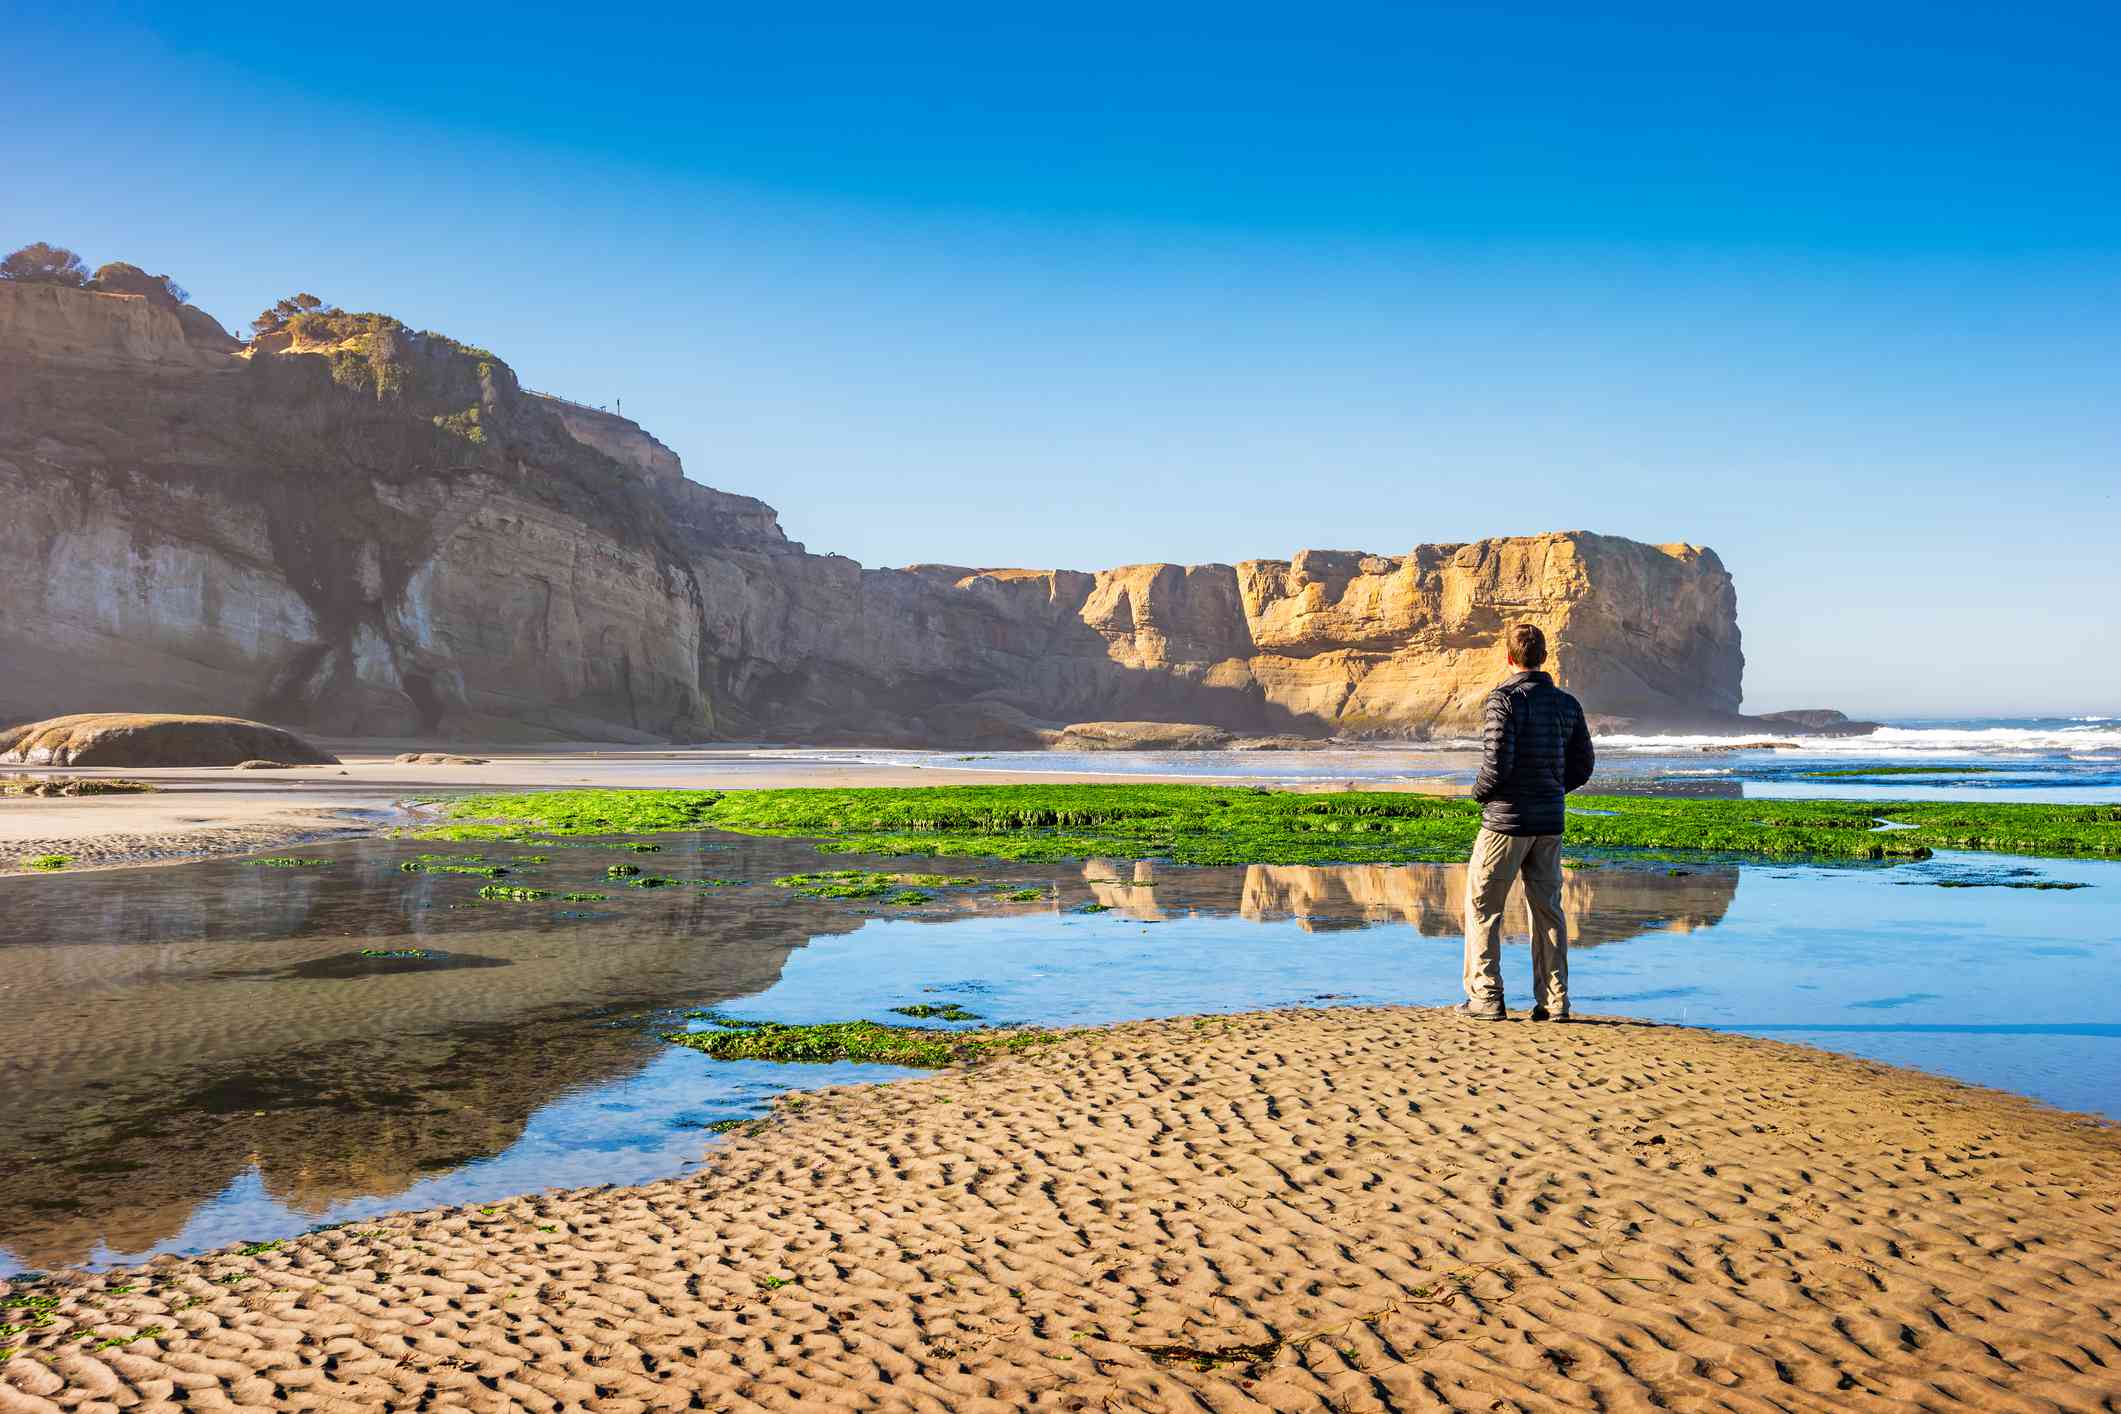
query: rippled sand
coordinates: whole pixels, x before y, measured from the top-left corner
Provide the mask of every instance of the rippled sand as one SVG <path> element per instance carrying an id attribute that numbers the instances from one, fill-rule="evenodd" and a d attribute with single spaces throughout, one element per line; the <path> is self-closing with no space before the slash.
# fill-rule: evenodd
<path id="1" fill-rule="evenodd" d="M 544 1193 L 482 1209 L 406 1214 L 245 1255 L 229 1252 L 59 1282 L 53 1316 L 0 1371 L 0 1409 L 196 1407 L 558 1409 L 1382 1409 L 1386 1408 L 2107 1409 L 2121 1390 L 2121 1129 L 1988 1091 L 1772 1042 L 1631 1023 L 1486 1026 L 1438 1012 L 1381 1008 L 1139 1023 L 1074 1034 L 1051 1048 L 973 1072 L 816 1096 L 727 1144 L 701 1174 L 636 1188 Z"/>

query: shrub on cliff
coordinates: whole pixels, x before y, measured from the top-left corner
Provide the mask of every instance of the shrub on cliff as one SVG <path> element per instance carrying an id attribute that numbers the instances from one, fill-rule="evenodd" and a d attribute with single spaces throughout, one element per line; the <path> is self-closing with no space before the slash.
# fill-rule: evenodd
<path id="1" fill-rule="evenodd" d="M 81 257 L 71 250 L 44 242 L 35 242 L 15 250 L 0 261 L 0 278 L 28 283 L 53 283 L 77 288 L 87 284 L 89 277 Z"/>
<path id="2" fill-rule="evenodd" d="M 278 332 L 303 316 L 312 314 L 337 315 L 342 313 L 337 306 L 327 305 L 314 294 L 303 292 L 280 300 L 253 319 L 251 326 L 255 334 L 261 336 Z"/>

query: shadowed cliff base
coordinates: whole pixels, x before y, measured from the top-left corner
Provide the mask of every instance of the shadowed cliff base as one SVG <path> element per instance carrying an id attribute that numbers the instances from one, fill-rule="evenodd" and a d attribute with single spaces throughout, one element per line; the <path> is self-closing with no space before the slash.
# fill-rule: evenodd
<path id="1" fill-rule="evenodd" d="M 1134 565 L 1093 573 L 925 565 L 873 570 L 787 541 L 770 506 L 685 480 L 670 450 L 629 420 L 524 389 L 493 353 L 377 315 L 320 308 L 293 315 L 241 348 L 200 328 L 199 312 L 133 295 L 0 281 L 0 492 L 20 513 L 0 528 L 0 653 L 20 669 L 0 683 L 0 721 L 88 710 L 235 712 L 341 736 L 448 735 L 489 742 L 583 739 L 644 743 L 725 740 L 1037 745 L 1074 723 L 1192 724 L 1237 735 L 1410 740 L 1468 732 L 1499 669 L 1498 634 L 1517 620 L 1545 628 L 1558 674 L 1595 715 L 1630 727 L 1744 731 L 1735 588 L 1712 550 L 1573 532 L 1416 547 L 1402 556 L 1318 550 L 1231 565 Z"/>

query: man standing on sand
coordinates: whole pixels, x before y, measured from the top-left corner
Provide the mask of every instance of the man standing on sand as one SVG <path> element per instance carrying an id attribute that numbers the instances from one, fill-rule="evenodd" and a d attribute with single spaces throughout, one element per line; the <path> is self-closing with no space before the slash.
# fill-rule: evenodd
<path id="1" fill-rule="evenodd" d="M 1504 639 L 1513 675 L 1490 692 L 1485 705 L 1482 766 L 1471 794 L 1482 806 L 1482 825 L 1469 862 L 1465 905 L 1464 1014 L 1480 1020 L 1499 1021 L 1507 1018 L 1499 966 L 1504 909 L 1513 881 L 1522 876 L 1531 921 L 1534 1021 L 1568 1021 L 1567 925 L 1562 906 L 1561 844 L 1565 828 L 1565 795 L 1587 782 L 1595 766 L 1593 748 L 1581 704 L 1541 669 L 1548 655 L 1544 635 L 1536 625 L 1520 624 L 1509 629 Z"/>

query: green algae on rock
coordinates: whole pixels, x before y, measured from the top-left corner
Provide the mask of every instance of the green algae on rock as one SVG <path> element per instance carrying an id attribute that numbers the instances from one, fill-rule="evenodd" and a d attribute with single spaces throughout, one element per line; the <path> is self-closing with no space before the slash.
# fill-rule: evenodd
<path id="1" fill-rule="evenodd" d="M 507 877 L 513 870 L 503 866 L 478 864 L 450 864 L 427 862 L 423 859 L 400 862 L 399 871 L 407 873 L 433 873 L 495 878 Z"/>
<path id="2" fill-rule="evenodd" d="M 1055 1033 L 1037 1030 L 948 1031 L 934 1028 L 892 1026 L 865 1020 L 802 1025 L 711 1016 L 717 1030 L 666 1033 L 663 1039 L 721 1060 L 760 1060 L 809 1063 L 851 1061 L 927 1068 L 976 1063 L 1001 1055 L 1021 1052 L 1055 1039 Z"/>
<path id="3" fill-rule="evenodd" d="M 1089 857 L 1150 858 L 1185 864 L 1402 862 L 1461 858 L 1479 829 L 1479 807 L 1465 799 L 1390 792 L 1303 793 L 1193 785 L 1041 785 L 904 788 L 545 792 L 468 797 L 449 806 L 454 830 L 528 829 L 544 833 L 715 828 L 745 833 L 816 838 L 824 852 L 994 857 L 1042 861 Z M 2058 856 L 2121 857 L 2121 806 L 1591 796 L 1572 799 L 1569 827 L 1571 848 L 1869 860 L 1921 858 L 1938 849 Z"/>
<path id="4" fill-rule="evenodd" d="M 450 802 L 447 811 L 450 823 L 419 832 L 423 839 L 512 839 L 527 831 L 542 836 L 614 835 L 714 828 L 710 812 L 725 793 L 718 791 L 589 789 L 585 790 L 470 795 Z"/>
<path id="5" fill-rule="evenodd" d="M 915 1019 L 932 1019 L 953 1022 L 967 1022 L 983 1019 L 979 1014 L 968 1010 L 955 1002 L 946 1004 L 917 1003 L 891 1008 L 892 1013 Z"/>
<path id="6" fill-rule="evenodd" d="M 849 869 L 845 870 L 796 873 L 774 878 L 771 882 L 775 887 L 786 888 L 811 897 L 845 899 L 885 897 L 900 885 L 900 876 L 891 873 Z"/>
<path id="7" fill-rule="evenodd" d="M 121 778 L 34 776 L 20 774 L 0 779 L 0 796 L 33 797 L 69 797 L 111 794 L 153 793 L 157 788 L 149 783 Z"/>

